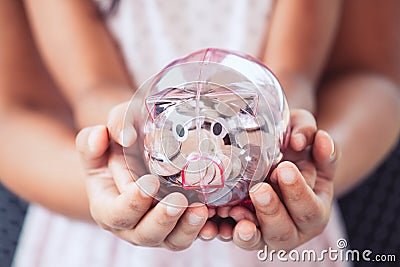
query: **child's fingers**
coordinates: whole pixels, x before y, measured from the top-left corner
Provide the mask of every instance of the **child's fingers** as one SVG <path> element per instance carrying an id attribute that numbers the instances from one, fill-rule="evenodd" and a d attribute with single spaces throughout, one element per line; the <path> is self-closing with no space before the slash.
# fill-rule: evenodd
<path id="1" fill-rule="evenodd" d="M 126 158 L 124 157 L 123 148 L 119 145 L 113 142 L 110 147 L 110 154 L 109 159 L 108 166 L 113 177 L 116 185 L 120 193 L 125 192 L 127 186 L 129 186 L 132 182 L 137 180 L 138 176 L 133 170 L 129 170 L 129 168 L 126 162 Z"/>
<path id="2" fill-rule="evenodd" d="M 295 151 L 299 151 L 303 150 L 306 146 L 311 145 L 313 141 L 315 133 L 317 130 L 316 121 L 313 115 L 309 112 L 305 110 L 301 109 L 296 109 L 291 111 L 291 122 L 292 128 L 290 138 L 290 145 Z"/>
<path id="3" fill-rule="evenodd" d="M 165 241 L 164 244 L 167 248 L 172 250 L 179 251 L 188 248 L 193 242 L 197 237 L 201 229 L 206 222 L 208 215 L 207 207 L 203 204 L 195 203 L 188 207 L 176 226 L 168 236 Z"/>
<path id="4" fill-rule="evenodd" d="M 261 233 L 259 229 L 257 229 L 256 225 L 250 221 L 249 221 L 245 219 L 237 223 L 237 224 L 234 229 L 233 234 L 233 241 L 235 244 L 243 249 L 248 250 L 256 250 L 260 249 L 264 247 L 264 242 L 261 236 Z"/>
<path id="5" fill-rule="evenodd" d="M 126 112 L 128 108 L 129 102 L 125 102 L 114 107 L 110 112 L 108 118 L 107 126 L 112 140 L 113 140 L 119 144 L 124 147 L 129 147 L 135 142 L 137 137 L 137 133 L 134 127 L 133 120 Z"/>
<path id="6" fill-rule="evenodd" d="M 215 238 L 217 236 L 218 232 L 218 227 L 214 221 L 208 220 L 200 231 L 199 233 L 199 237 L 204 240 L 211 240 Z"/>
<path id="7" fill-rule="evenodd" d="M 108 132 L 106 127 L 102 125 L 97 126 L 88 127 L 81 130 L 78 134 L 76 138 L 76 147 L 80 154 L 84 167 L 89 171 L 94 169 L 101 168 L 105 167 L 107 163 L 107 159 L 105 153 L 109 145 Z"/>
<path id="8" fill-rule="evenodd" d="M 308 186 L 312 189 L 314 188 L 317 175 L 317 170 L 315 164 L 307 160 L 299 160 L 295 163 L 305 180 Z M 278 177 L 277 173 L 278 169 L 276 167 L 272 172 L 269 179 L 269 183 L 276 185 L 278 184 Z"/>
<path id="9" fill-rule="evenodd" d="M 298 229 L 303 233 L 307 233 L 321 231 L 328 221 L 330 205 L 327 201 L 322 201 L 308 185 L 295 165 L 290 162 L 282 162 L 277 168 L 278 182 L 284 203 L 292 219 L 295 223 Z M 316 190 L 317 184 L 319 179 L 317 178 L 315 188 Z"/>
<path id="10" fill-rule="evenodd" d="M 115 234 L 124 239 L 136 245 L 153 247 L 157 246 L 161 246 L 166 238 L 174 228 L 178 222 L 178 221 L 188 205 L 187 199 L 180 193 L 175 192 L 168 195 L 160 202 L 157 205 L 147 212 L 134 229 L 130 230 L 117 231 Z"/>
<path id="11" fill-rule="evenodd" d="M 208 218 L 212 218 L 215 214 L 216 216 L 216 208 L 210 207 L 208 207 Z"/>
<path id="12" fill-rule="evenodd" d="M 296 227 L 292 219 L 288 213 L 285 207 L 276 193 L 270 185 L 266 183 L 261 183 L 253 187 L 250 193 L 251 198 L 256 211 L 257 217 L 260 224 L 260 228 L 262 235 L 263 241 L 270 246 L 276 249 L 285 249 L 289 247 L 293 247 L 293 244 L 297 244 L 298 240 Z"/>
<path id="13" fill-rule="evenodd" d="M 113 177 L 109 173 L 105 172 L 88 177 L 87 182 L 87 187 L 92 216 L 98 223 L 108 230 L 119 229 L 132 229 L 140 220 L 151 206 L 154 197 L 159 187 L 159 183 L 158 178 L 152 175 L 146 175 L 142 177 L 136 182 L 132 182 L 121 195 L 115 185 Z"/>
<path id="14" fill-rule="evenodd" d="M 331 180 L 334 175 L 335 166 L 338 156 L 339 158 L 339 153 L 337 148 L 332 137 L 325 131 L 319 130 L 316 134 L 314 144 L 312 150 L 312 154 L 317 168 L 323 177 Z"/>

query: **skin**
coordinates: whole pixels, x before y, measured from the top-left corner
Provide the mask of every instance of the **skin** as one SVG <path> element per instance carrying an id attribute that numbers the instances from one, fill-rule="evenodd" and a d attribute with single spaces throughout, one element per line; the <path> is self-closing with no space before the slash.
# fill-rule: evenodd
<path id="1" fill-rule="evenodd" d="M 126 109 L 123 104 L 113 109 L 107 128 L 100 125 L 83 129 L 77 136 L 76 143 L 87 172 L 87 188 L 93 217 L 99 225 L 132 244 L 146 246 L 163 246 L 173 250 L 181 250 L 187 248 L 199 235 L 206 240 L 214 238 L 218 233 L 217 225 L 210 221 L 206 222 L 208 212 L 204 205 L 197 204 L 187 207 L 187 200 L 180 194 L 174 193 L 167 196 L 153 208 L 149 210 L 159 184 L 158 179 L 152 175 L 139 178 L 134 169 L 134 180 L 131 179 L 131 175 L 124 162 L 121 140 L 111 138 L 116 135 L 109 132 L 110 128 L 118 133 L 122 130 L 119 123 Z M 239 220 L 235 234 L 228 224 L 219 226 L 226 241 L 231 239 L 245 249 L 257 249 L 265 246 L 261 234 L 268 240 L 276 240 L 278 231 L 285 231 L 286 242 L 279 241 L 273 246 L 279 248 L 292 248 L 301 244 L 322 231 L 328 220 L 333 196 L 333 184 L 332 180 L 336 159 L 333 141 L 325 131 L 317 131 L 315 120 L 311 114 L 304 110 L 294 110 L 291 115 L 293 134 L 290 139 L 290 150 L 286 156 L 288 160 L 281 163 L 271 176 L 271 184 L 277 186 L 284 199 L 284 205 L 269 183 L 263 183 L 253 188 L 251 192 L 252 200 L 255 201 L 256 215 L 239 206 L 230 210 L 228 215 Z M 308 145 L 312 145 L 312 153 L 315 160 L 307 159 L 305 149 Z M 154 193 L 144 197 L 139 188 Z M 272 231 L 270 226 L 277 223 L 283 226 Z M 172 216 L 167 212 L 171 206 L 176 213 Z M 242 238 L 246 238 L 250 234 L 254 235 L 241 244 Z M 271 204 L 266 203 L 267 193 L 270 197 Z M 240 212 L 244 215 L 243 220 L 238 218 Z M 254 225 L 259 222 L 261 231 Z M 264 236 L 264 229 L 269 235 Z M 251 244 L 256 239 L 258 244 Z M 258 231 L 252 234 L 253 228 Z M 199 224 L 193 225 L 193 220 Z M 139 156 L 133 155 L 134 160 Z M 245 217 L 253 219 L 248 221 Z"/>
<path id="2" fill-rule="evenodd" d="M 275 3 L 276 5 L 272 16 L 270 29 L 267 35 L 266 43 L 262 58 L 265 65 L 269 67 L 278 78 L 285 91 L 290 108 L 302 108 L 315 113 L 316 109 L 316 101 L 315 97 L 318 83 L 332 47 L 337 28 L 339 24 L 342 5 L 342 1 L 328 1 L 324 2 L 311 0 L 296 1 L 286 0 L 280 0 Z"/>
<path id="3" fill-rule="evenodd" d="M 27 11 L 44 63 L 60 89 L 61 94 L 57 91 L 40 58 L 27 26 L 23 8 L 20 2 L 8 0 L 0 3 L 1 20 L 0 26 L 8 29 L 15 27 L 13 31 L 0 30 L 7 41 L 1 49 L 0 66 L 14 66 L 14 68 L 2 67 L 0 74 L 2 107 L 0 118 L 2 124 L 13 126 L 1 131 L 2 153 L 8 157 L 0 156 L 2 182 L 22 197 L 72 217 L 86 219 L 92 218 L 103 227 L 134 244 L 148 246 L 163 246 L 175 250 L 185 249 L 199 235 L 204 239 L 211 239 L 220 233 L 224 240 L 231 240 L 244 249 L 256 249 L 266 244 L 274 248 L 290 249 L 319 234 L 327 223 L 333 190 L 333 177 L 339 192 L 347 190 L 382 159 L 396 139 L 399 131 L 399 106 L 398 75 L 398 63 L 379 64 L 380 57 L 374 58 L 375 47 L 365 48 L 364 42 L 369 42 L 368 33 L 383 29 L 352 22 L 349 17 L 360 12 L 352 5 L 346 3 L 343 23 L 338 29 L 348 42 L 336 43 L 332 58 L 341 60 L 332 60 L 325 74 L 320 76 L 328 57 L 337 24 L 334 16 L 317 16 L 317 23 L 309 23 L 296 8 L 281 34 L 274 24 L 267 40 L 265 59 L 284 86 L 292 107 L 302 107 L 316 113 L 318 125 L 332 134 L 338 145 L 334 150 L 330 138 L 303 114 L 298 131 L 304 134 L 291 136 L 292 163 L 284 162 L 272 173 L 273 187 L 265 183 L 250 192 L 256 208 L 256 214 L 236 208 L 218 211 L 221 217 L 236 217 L 238 222 L 234 228 L 228 223 L 216 224 L 205 219 L 214 212 L 200 205 L 167 213 L 167 208 L 162 202 L 150 209 L 151 198 L 140 194 L 137 184 L 157 187 L 157 180 L 150 176 L 133 182 L 121 168 L 118 145 L 133 146 L 136 136 L 134 129 L 124 129 L 129 138 L 121 140 L 121 106 L 113 107 L 131 98 L 133 83 L 128 76 L 118 50 L 109 35 L 101 18 L 89 1 L 25 1 Z M 291 25 L 308 30 L 309 35 L 320 41 L 316 49 L 315 42 L 308 43 L 309 38 L 300 39 L 298 44 L 289 39 Z M 308 159 L 308 164 L 295 161 L 307 145 L 312 145 L 313 160 Z M 74 147 L 73 142 L 77 129 L 96 124 L 107 125 L 87 128 L 81 131 L 76 141 L 86 172 L 79 166 L 79 156 Z M 277 58 L 281 42 L 293 44 L 285 60 Z M 320 1 L 309 1 L 308 6 L 318 14 L 326 10 Z M 168 202 L 183 205 L 186 201 L 180 194 L 169 195 Z M 278 4 L 273 24 L 280 20 L 287 1 Z M 373 2 L 361 6 L 375 16 Z M 392 9 L 380 10 L 381 21 L 395 16 L 385 16 Z M 284 183 L 284 173 L 295 175 L 292 183 Z M 337 167 L 337 175 L 332 174 L 335 167 L 330 159 L 333 149 Z M 387 55 L 394 55 L 393 47 L 384 47 Z M 273 218 L 281 227 L 267 227 Z M 365 153 L 366 142 L 376 153 Z M 370 126 L 378 121 L 382 124 L 372 130 Z M 279 200 L 276 191 L 282 193 L 284 204 Z M 19 169 L 20 162 L 31 164 Z M 353 53 L 363 46 L 364 53 Z M 383 32 L 382 36 L 392 36 L 390 32 Z M 328 30 L 319 29 L 325 23 Z M 59 53 L 59 51 L 74 51 L 74 53 Z M 357 38 L 362 32 L 365 38 Z M 193 213 L 200 219 L 194 220 Z M 367 108 L 368 112 L 358 112 Z M 58 155 L 49 159 L 48 155 Z M 116 171 L 123 174 L 115 176 Z M 25 147 L 25 151 L 16 148 Z"/>
<path id="4" fill-rule="evenodd" d="M 337 37 L 324 75 L 319 78 L 320 83 L 317 87 L 316 104 L 316 119 L 319 127 L 328 131 L 332 136 L 339 148 L 334 179 L 335 195 L 340 196 L 355 186 L 385 158 L 398 140 L 400 129 L 400 59 L 397 50 L 400 44 L 400 35 L 395 25 L 399 23 L 398 11 L 400 6 L 398 1 L 388 1 L 384 7 L 375 1 L 344 1 L 341 23 L 338 28 Z M 250 220 L 242 221 L 235 226 L 233 237 L 237 244 L 243 248 L 256 247 L 260 242 L 258 231 Z M 268 230 L 274 232 L 271 236 L 285 237 L 290 228 L 286 226 L 281 230 L 275 227 Z M 254 234 L 255 238 L 247 242 L 240 239 L 236 233 L 241 231 Z M 271 235 L 266 228 L 262 234 L 265 243 L 272 247 L 277 247 L 275 241 L 264 237 Z M 281 239 L 285 243 L 285 238 Z"/>
<path id="5" fill-rule="evenodd" d="M 318 109 L 317 120 L 320 128 L 327 130 L 341 147 L 342 154 L 335 178 L 335 194 L 340 196 L 354 187 L 384 159 L 398 140 L 400 129 L 400 56 L 398 52 L 400 45 L 400 35 L 396 26 L 400 23 L 398 12 L 400 8 L 400 2 L 394 0 L 386 1 L 383 6 L 376 1 L 370 0 L 366 1 L 354 0 L 344 2 L 342 21 L 338 29 L 338 34 L 331 55 L 327 69 L 318 93 Z"/>
<path id="6" fill-rule="evenodd" d="M 0 37 L 2 44 L 0 51 L 0 122 L 4 126 L 0 132 L 1 157 L 1 182 L 17 194 L 30 201 L 39 203 L 71 217 L 90 219 L 88 201 L 85 190 L 84 179 L 84 173 L 80 163 L 79 156 L 74 147 L 74 137 L 76 133 L 72 124 L 71 111 L 54 84 L 41 60 L 32 39 L 21 1 L 11 1 L 0 2 Z M 47 155 L 58 155 L 51 158 Z"/>

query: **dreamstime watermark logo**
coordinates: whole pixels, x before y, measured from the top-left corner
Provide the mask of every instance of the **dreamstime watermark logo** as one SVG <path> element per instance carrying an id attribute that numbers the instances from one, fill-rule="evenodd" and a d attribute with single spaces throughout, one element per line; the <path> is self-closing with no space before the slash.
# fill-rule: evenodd
<path id="1" fill-rule="evenodd" d="M 348 261 L 357 262 L 361 261 L 372 262 L 396 262 L 397 260 L 395 254 L 373 254 L 373 251 L 367 249 L 362 251 L 354 249 L 347 249 L 348 243 L 346 239 L 341 238 L 336 241 L 336 248 L 329 247 L 320 251 L 317 251 L 312 249 L 298 250 L 294 249 L 289 251 L 281 250 L 269 250 L 267 246 L 257 252 L 257 258 L 261 261 L 271 261 L 269 262 L 278 261 L 285 262 L 289 261 L 298 262 L 312 262 L 335 261 Z"/>

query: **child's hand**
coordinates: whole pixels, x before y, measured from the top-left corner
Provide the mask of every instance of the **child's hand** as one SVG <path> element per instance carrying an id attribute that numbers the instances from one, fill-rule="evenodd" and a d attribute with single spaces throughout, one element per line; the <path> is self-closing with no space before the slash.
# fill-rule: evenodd
<path id="1" fill-rule="evenodd" d="M 134 128 L 125 128 L 121 135 L 123 125 L 122 120 L 127 103 L 114 107 L 110 114 L 108 127 L 98 126 L 85 128 L 77 135 L 76 144 L 87 172 L 87 190 L 92 217 L 99 225 L 132 244 L 151 247 L 162 246 L 174 250 L 186 249 L 197 237 L 200 231 L 205 224 L 208 216 L 207 208 L 200 204 L 187 207 L 188 203 L 186 198 L 180 193 L 173 193 L 167 196 L 160 202 L 152 206 L 153 198 L 158 190 L 159 184 L 157 177 L 150 175 L 139 176 L 145 173 L 145 169 L 140 150 L 136 141 L 136 133 Z M 126 155 L 126 159 L 131 161 L 129 166 L 135 166 L 135 170 L 127 170 L 122 146 L 137 146 L 134 154 Z M 133 180 L 130 171 L 134 174 Z"/>
<path id="2" fill-rule="evenodd" d="M 283 249 L 290 250 L 302 244 L 321 233 L 328 222 L 333 195 L 333 179 L 337 154 L 332 138 L 325 131 L 317 130 L 315 120 L 310 112 L 303 110 L 294 110 L 291 114 L 292 131 L 288 150 L 285 154 L 285 161 L 280 163 L 271 174 L 269 183 L 264 182 L 254 186 L 249 192 L 256 211 L 256 216 L 243 207 L 237 206 L 229 210 L 226 215 L 230 216 L 238 222 L 232 232 L 233 241 L 239 246 L 249 250 L 260 249 L 267 245 L 272 249 Z M 219 231 L 229 235 L 229 225 L 224 225 Z"/>

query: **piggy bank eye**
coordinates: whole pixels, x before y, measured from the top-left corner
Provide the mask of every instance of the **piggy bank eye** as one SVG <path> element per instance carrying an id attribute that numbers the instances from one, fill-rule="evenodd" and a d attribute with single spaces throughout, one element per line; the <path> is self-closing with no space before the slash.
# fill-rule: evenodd
<path id="1" fill-rule="evenodd" d="M 186 140 L 188 135 L 188 130 L 181 124 L 176 124 L 175 126 L 174 124 L 173 134 L 177 141 L 182 142 Z"/>
<path id="2" fill-rule="evenodd" d="M 220 137 L 222 138 L 226 135 L 226 131 L 222 123 L 218 121 L 216 121 L 212 123 L 211 127 L 211 131 L 216 137 Z"/>

